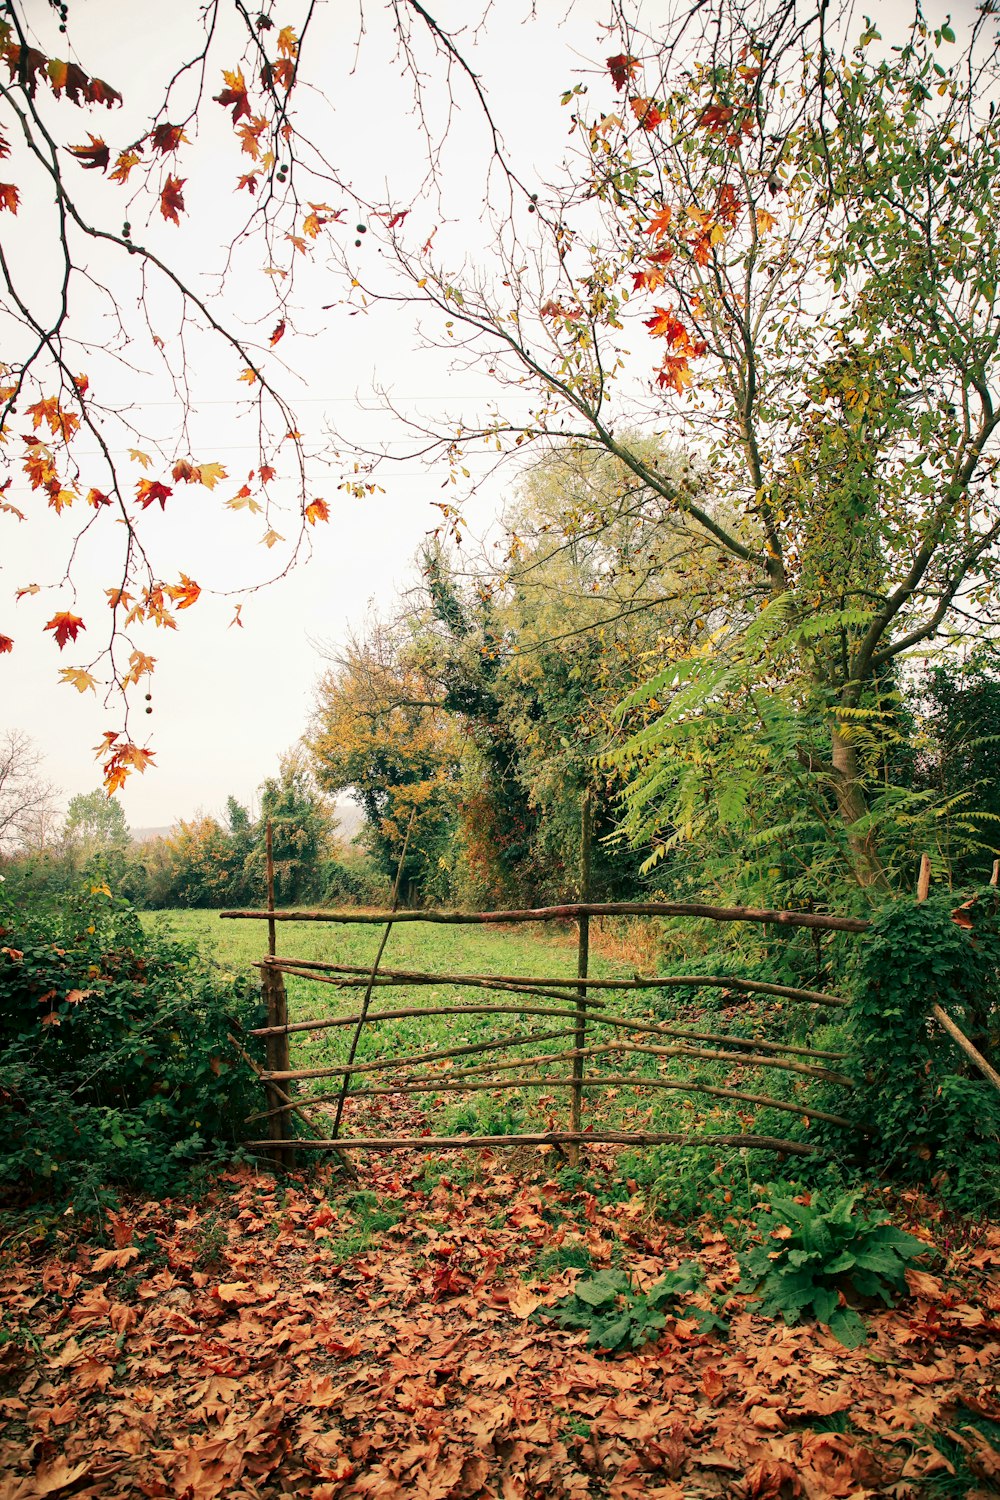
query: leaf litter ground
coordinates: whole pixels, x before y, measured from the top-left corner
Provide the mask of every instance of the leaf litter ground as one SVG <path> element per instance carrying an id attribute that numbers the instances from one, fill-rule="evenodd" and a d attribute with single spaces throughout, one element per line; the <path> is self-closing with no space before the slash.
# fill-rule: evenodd
<path id="1" fill-rule="evenodd" d="M 930 1271 L 910 1272 L 910 1295 L 894 1309 L 871 1313 L 868 1345 L 848 1351 L 817 1325 L 790 1328 L 761 1317 L 735 1287 L 737 1225 L 669 1227 L 651 1219 L 640 1196 L 607 1202 L 598 1185 L 613 1179 L 614 1152 L 593 1149 L 585 1177 L 571 1188 L 555 1154 L 534 1152 L 362 1157 L 355 1185 L 330 1172 L 280 1181 L 249 1169 L 223 1175 L 200 1202 L 131 1202 L 105 1217 L 103 1238 L 67 1219 L 58 1236 L 9 1235 L 0 1264 L 3 1316 L 0 1338 L 0 1500 L 42 1497 L 274 1497 L 464 1500 L 541 1497 L 776 1500 L 1000 1494 L 1000 1227 L 978 1225 L 946 1242 L 947 1223 L 930 1204 L 901 1201 L 902 1221 L 948 1251 Z M 528 1319 L 571 1289 L 583 1266 L 625 1265 L 643 1286 L 693 1255 L 703 1268 L 706 1296 L 728 1299 L 729 1339 L 702 1334 L 693 1320 L 671 1319 L 655 1344 L 610 1358 L 584 1348 L 586 1335 Z"/>

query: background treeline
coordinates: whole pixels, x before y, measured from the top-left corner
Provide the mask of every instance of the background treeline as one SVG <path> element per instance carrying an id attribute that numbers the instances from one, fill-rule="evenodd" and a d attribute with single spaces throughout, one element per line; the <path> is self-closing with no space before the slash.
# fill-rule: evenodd
<path id="1" fill-rule="evenodd" d="M 230 796 L 224 822 L 205 814 L 176 824 L 167 835 L 134 842 L 119 804 L 99 790 L 72 798 L 64 823 L 39 846 L 19 849 L 2 863 L 6 890 L 13 898 L 55 895 L 87 885 L 103 885 L 138 908 L 213 908 L 266 903 L 266 822 L 272 822 L 276 899 L 283 904 L 311 901 L 377 903 L 387 895 L 370 860 L 359 850 L 339 840 L 333 804 L 320 792 L 299 753 L 283 759 L 277 776 L 265 779 L 259 790 L 257 815 Z"/>
<path id="2" fill-rule="evenodd" d="M 847 740 L 853 767 L 851 800 L 826 748 L 832 707 L 811 655 L 837 656 L 858 629 L 851 610 L 802 619 L 774 605 L 738 561 L 719 553 L 687 519 L 614 459 L 569 443 L 530 469 L 492 552 L 471 563 L 466 552 L 434 543 L 420 556 L 418 580 L 392 620 L 374 619 L 334 656 L 319 684 L 315 717 L 303 743 L 318 784 L 331 794 L 351 793 L 365 809 L 365 844 L 384 879 L 392 879 L 411 814 L 417 813 L 404 865 L 407 900 L 527 905 L 574 895 L 579 890 L 581 805 L 588 790 L 595 810 L 591 896 L 623 900 L 653 890 L 770 905 L 864 907 L 894 891 L 911 893 L 921 852 L 931 855 L 936 880 L 957 886 L 986 880 L 1000 843 L 1000 653 L 991 639 L 887 666 L 837 733 Z M 710 479 L 682 454 L 647 445 L 646 458 L 736 532 L 748 525 L 712 498 Z"/>
<path id="3" fill-rule="evenodd" d="M 589 891 L 593 899 L 628 899 L 655 891 L 772 906 L 870 907 L 892 893 L 911 893 L 920 853 L 930 854 L 936 883 L 981 884 L 1000 848 L 1000 652 L 989 638 L 888 664 L 838 717 L 837 742 L 849 752 L 851 776 L 828 762 L 832 706 L 814 657 L 833 662 L 858 630 L 855 606 L 817 616 L 773 602 L 743 567 L 615 458 L 568 442 L 528 469 L 491 550 L 477 556 L 435 540 L 418 557 L 416 581 L 391 618 L 372 618 L 334 654 L 318 682 L 315 711 L 302 740 L 258 790 L 256 813 L 230 797 L 224 819 L 200 815 L 147 842 L 133 843 L 118 805 L 99 792 L 73 798 L 62 827 L 35 816 L 5 862 L 8 886 L 55 892 L 90 877 L 143 908 L 216 907 L 265 901 L 265 823 L 273 821 L 277 901 L 379 904 L 387 901 L 405 845 L 400 898 L 407 904 L 532 905 L 575 896 L 581 891 L 581 809 L 586 795 L 594 812 Z M 713 498 L 710 479 L 689 456 L 648 443 L 644 460 L 737 534 L 750 524 Z M 347 794 L 361 807 L 365 821 L 355 842 L 339 838 L 333 806 Z"/>

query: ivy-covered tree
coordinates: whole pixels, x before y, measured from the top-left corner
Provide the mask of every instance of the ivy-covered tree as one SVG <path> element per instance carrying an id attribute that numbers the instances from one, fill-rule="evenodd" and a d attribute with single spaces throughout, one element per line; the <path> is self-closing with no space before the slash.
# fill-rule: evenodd
<path id="1" fill-rule="evenodd" d="M 997 56 L 987 14 L 960 38 L 947 24 L 933 31 L 919 13 L 897 40 L 819 9 L 709 0 L 649 32 L 619 3 L 603 79 L 569 87 L 564 98 L 581 152 L 561 183 L 516 215 L 495 218 L 495 263 L 472 272 L 437 260 L 405 226 L 388 236 L 400 270 L 469 360 L 475 350 L 497 385 L 537 394 L 527 417 L 498 408 L 480 424 L 424 423 L 411 451 L 392 456 L 447 455 L 489 441 L 503 449 L 568 441 L 613 456 L 713 547 L 718 566 L 744 569 L 746 613 L 722 632 L 707 632 L 680 673 L 674 660 L 650 663 L 647 687 L 630 705 L 657 702 L 661 711 L 624 748 L 631 781 L 627 828 L 658 857 L 691 820 L 691 777 L 671 778 L 682 738 L 700 764 L 706 817 L 734 775 L 736 808 L 746 773 L 739 757 L 710 755 L 738 697 L 741 734 L 778 691 L 784 711 L 769 761 L 754 768 L 759 778 L 793 762 L 833 853 L 858 885 L 886 889 L 895 798 L 876 806 L 881 730 L 895 712 L 887 686 L 898 662 L 948 633 L 974 635 L 989 618 L 1000 536 L 995 480 L 1000 364 L 1000 224 L 993 189 L 1000 161 L 1000 116 L 994 107 Z M 631 435 L 682 431 L 701 458 L 694 474 L 665 473 Z M 378 296 L 380 287 L 362 282 L 357 296 Z M 637 379 L 637 362 L 653 366 L 651 379 Z"/>

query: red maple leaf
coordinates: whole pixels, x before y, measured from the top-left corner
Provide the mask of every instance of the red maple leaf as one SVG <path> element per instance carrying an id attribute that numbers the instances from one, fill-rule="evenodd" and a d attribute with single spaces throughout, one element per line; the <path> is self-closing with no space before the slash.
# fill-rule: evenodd
<path id="1" fill-rule="evenodd" d="M 270 345 L 273 347 L 283 337 L 286 330 L 286 323 L 283 318 L 276 326 L 270 337 Z"/>
<path id="2" fill-rule="evenodd" d="M 98 169 L 106 172 L 110 162 L 110 151 L 103 139 L 88 132 L 90 145 L 70 146 L 66 148 L 86 169 Z"/>
<path id="3" fill-rule="evenodd" d="M 184 201 L 182 189 L 186 180 L 168 176 L 166 183 L 162 191 L 160 203 L 161 213 L 164 218 L 179 224 L 178 213 L 184 211 Z"/>
<path id="4" fill-rule="evenodd" d="M 143 509 L 148 508 L 152 503 L 159 501 L 162 510 L 165 510 L 165 500 L 173 493 L 172 488 L 166 486 L 158 481 L 151 481 L 147 479 L 140 479 L 136 486 L 136 499 Z"/>
<path id="5" fill-rule="evenodd" d="M 58 647 L 62 650 L 68 640 L 76 640 L 79 631 L 86 628 L 81 618 L 69 612 L 59 612 L 45 625 L 44 630 L 53 630 Z"/>
<path id="6" fill-rule="evenodd" d="M 733 116 L 733 108 L 719 105 L 712 105 L 705 109 L 699 119 L 698 123 L 709 131 L 716 132 L 726 128 Z"/>
<path id="7" fill-rule="evenodd" d="M 16 214 L 19 201 L 19 191 L 16 185 L 0 183 L 0 209 L 6 209 Z"/>
<path id="8" fill-rule="evenodd" d="M 318 519 L 325 522 L 329 520 L 329 510 L 325 501 L 318 497 L 305 508 L 305 519 L 313 526 Z"/>
<path id="9" fill-rule="evenodd" d="M 103 104 L 110 108 L 116 103 L 120 105 L 123 101 L 120 93 L 110 85 L 104 81 L 95 77 L 86 82 L 82 87 L 82 91 L 88 103 Z"/>
<path id="10" fill-rule="evenodd" d="M 224 71 L 224 78 L 227 86 L 214 100 L 225 107 L 233 106 L 232 120 L 235 125 L 242 116 L 251 117 L 246 84 L 241 71 Z"/>
<path id="11" fill-rule="evenodd" d="M 639 63 L 637 59 L 627 54 L 619 54 L 606 59 L 606 64 L 611 75 L 616 91 L 622 91 L 628 81 L 635 76 L 639 69 Z"/>
<path id="12" fill-rule="evenodd" d="M 182 142 L 186 142 L 187 138 L 184 133 L 183 127 L 164 123 L 156 127 L 150 132 L 149 139 L 154 150 L 164 154 L 176 152 Z"/>
<path id="13" fill-rule="evenodd" d="M 0 635 L 0 654 L 12 652 L 13 648 L 13 639 L 5 635 Z"/>

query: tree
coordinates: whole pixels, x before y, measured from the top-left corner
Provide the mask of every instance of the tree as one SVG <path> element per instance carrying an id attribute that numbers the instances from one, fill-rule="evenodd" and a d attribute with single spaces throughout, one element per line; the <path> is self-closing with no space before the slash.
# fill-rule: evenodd
<path id="1" fill-rule="evenodd" d="M 8 0 L 0 22 L 0 210 L 4 225 L 0 296 L 5 362 L 0 371 L 0 434 L 7 445 L 0 511 L 4 524 L 38 525 L 41 507 L 60 525 L 47 577 L 20 580 L 21 617 L 44 604 L 37 622 L 60 652 L 73 646 L 77 664 L 60 667 L 61 679 L 81 693 L 101 690 L 120 710 L 98 749 L 109 794 L 152 763 L 154 751 L 138 740 L 129 706 L 149 693 L 157 630 L 178 628 L 203 591 L 181 549 L 169 547 L 155 519 L 165 512 L 191 543 L 193 508 L 201 518 L 214 505 L 257 528 L 270 571 L 250 572 L 232 621 L 238 626 L 246 594 L 289 569 L 307 551 L 311 528 L 329 519 L 329 501 L 316 491 L 322 466 L 285 393 L 282 365 L 301 314 L 305 334 L 315 335 L 332 286 L 327 273 L 320 293 L 310 260 L 333 235 L 360 246 L 370 220 L 401 223 L 408 209 L 346 185 L 336 164 L 339 120 L 329 120 L 351 80 L 329 83 L 330 59 L 344 55 L 343 20 L 308 0 L 289 0 L 280 19 L 235 0 L 170 7 L 165 45 L 151 45 L 147 27 L 120 28 L 118 10 Z M 423 171 L 434 179 L 441 140 L 422 101 L 429 76 L 448 97 L 453 83 L 466 86 L 496 150 L 483 92 L 452 36 L 415 0 L 398 0 L 379 25 L 358 8 L 357 31 L 380 60 L 379 95 L 387 89 L 384 48 L 397 48 L 413 95 L 425 144 Z M 228 397 L 244 404 L 250 470 L 230 478 L 199 406 Z M 376 488 L 348 462 L 339 488 L 361 496 Z M 111 46 L 129 59 L 113 82 L 98 76 Z M 0 654 L 16 649 L 9 598 L 0 621 Z M 169 431 L 145 421 L 144 400 L 166 409 Z M 103 574 L 94 588 L 85 563 L 92 556 Z M 234 583 L 220 571 L 217 588 L 231 593 Z"/>
<path id="2" fill-rule="evenodd" d="M 260 814 L 255 833 L 254 846 L 244 865 L 248 882 L 266 893 L 266 829 L 269 822 L 272 826 L 276 898 L 285 903 L 293 903 L 307 897 L 319 897 L 323 861 L 330 851 L 335 825 L 332 806 L 318 789 L 302 752 L 297 750 L 282 758 L 278 776 L 266 778 L 260 790 Z M 230 815 L 232 827 L 232 801 Z"/>
<path id="3" fill-rule="evenodd" d="M 41 771 L 44 758 L 25 733 L 9 729 L 0 741 L 0 854 L 9 854 L 21 846 L 40 847 L 45 843 L 55 816 L 56 791 L 44 778 Z"/>
<path id="4" fill-rule="evenodd" d="M 461 740 L 442 705 L 439 691 L 406 648 L 407 634 L 374 620 L 364 640 L 354 638 L 318 684 L 316 710 L 305 742 L 319 785 L 332 795 L 351 789 L 366 814 L 364 837 L 380 873 L 393 880 L 406 842 L 401 888 L 411 898 L 430 895 L 447 888 L 462 752 Z"/>
<path id="5" fill-rule="evenodd" d="M 672 735 L 711 736 L 721 695 L 740 693 L 750 712 L 780 685 L 787 710 L 780 754 L 793 753 L 818 810 L 844 832 L 844 859 L 862 887 L 889 883 L 868 793 L 896 663 L 945 635 L 974 634 L 989 617 L 1000 530 L 995 484 L 1000 303 L 1000 229 L 992 187 L 1000 161 L 1000 119 L 991 102 L 997 63 L 984 16 L 958 49 L 949 25 L 932 32 L 918 14 L 899 46 L 888 50 L 872 25 L 851 36 L 827 12 L 709 0 L 657 34 L 642 34 L 621 6 L 596 109 L 587 113 L 582 83 L 564 95 L 583 156 L 561 190 L 539 195 L 527 214 L 496 222 L 496 266 L 477 273 L 436 263 L 400 230 L 388 235 L 397 264 L 419 299 L 497 380 L 538 393 L 527 419 L 498 413 L 480 425 L 422 424 L 412 451 L 451 459 L 485 440 L 511 449 L 566 440 L 613 456 L 715 547 L 717 559 L 745 569 L 750 627 L 707 642 L 680 674 L 672 659 L 651 676 L 644 695 L 666 709 L 625 748 L 632 779 L 628 824 L 636 838 L 677 832 L 679 815 L 662 749 Z M 701 455 L 696 471 L 680 482 L 649 460 L 628 434 L 677 428 Z M 658 341 L 655 377 L 638 391 L 627 335 Z"/>
<path id="6" fill-rule="evenodd" d="M 86 855 L 100 848 L 124 848 L 129 843 L 130 835 L 124 813 L 119 803 L 108 799 L 100 789 L 93 792 L 74 796 L 69 803 L 63 830 L 64 840 L 80 847 Z"/>

